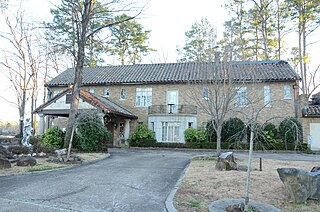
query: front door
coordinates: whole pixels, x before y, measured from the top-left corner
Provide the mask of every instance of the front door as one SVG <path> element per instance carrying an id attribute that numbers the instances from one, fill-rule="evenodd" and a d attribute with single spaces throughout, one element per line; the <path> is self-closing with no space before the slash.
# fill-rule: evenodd
<path id="1" fill-rule="evenodd" d="M 170 113 L 177 113 L 178 103 L 178 90 L 168 90 L 167 93 L 167 106 L 168 104 L 167 112 Z"/>

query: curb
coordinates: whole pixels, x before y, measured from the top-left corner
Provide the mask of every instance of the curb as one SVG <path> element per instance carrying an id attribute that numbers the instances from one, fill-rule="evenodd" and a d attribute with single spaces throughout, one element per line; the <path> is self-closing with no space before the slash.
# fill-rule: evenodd
<path id="1" fill-rule="evenodd" d="M 181 184 L 187 170 L 190 164 L 192 159 L 190 159 L 188 163 L 182 172 L 179 178 L 174 187 L 171 191 L 167 197 L 165 201 L 165 207 L 167 212 L 177 212 L 176 208 L 174 207 L 173 200 L 175 195 Z"/>
<path id="2" fill-rule="evenodd" d="M 110 157 L 111 157 L 111 155 L 110 153 L 106 153 L 105 157 L 99 158 L 99 159 L 87 162 L 84 162 L 80 164 L 73 164 L 75 165 L 59 168 L 55 168 L 48 170 L 39 171 L 33 172 L 24 172 L 20 173 L 6 174 L 0 174 L 0 177 L 4 177 L 15 176 L 22 175 L 37 174 L 41 174 L 43 173 L 56 171 L 60 170 L 64 170 L 71 169 L 82 166 L 93 164 L 97 162 L 101 161 Z"/>

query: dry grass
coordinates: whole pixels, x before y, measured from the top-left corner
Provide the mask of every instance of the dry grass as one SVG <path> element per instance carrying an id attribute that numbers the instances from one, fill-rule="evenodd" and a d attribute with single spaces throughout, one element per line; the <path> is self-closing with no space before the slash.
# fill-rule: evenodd
<path id="1" fill-rule="evenodd" d="M 28 172 L 33 172 L 40 171 L 49 170 L 74 166 L 75 164 L 61 164 L 49 162 L 46 162 L 47 158 L 36 158 L 37 162 L 38 163 L 34 166 L 30 166 L 26 167 L 17 166 L 16 163 L 12 164 L 12 168 L 8 169 L 0 169 L 0 174 L 20 174 Z M 84 163 L 100 159 L 106 157 L 106 153 L 78 153 L 73 155 L 78 156 L 83 160 Z"/>
<path id="2" fill-rule="evenodd" d="M 208 204 L 213 201 L 225 198 L 243 198 L 245 194 L 246 180 L 246 172 L 242 171 L 219 171 L 215 170 L 215 165 L 216 161 L 212 160 L 193 160 L 188 168 L 185 176 L 180 187 L 175 196 L 174 201 L 174 205 L 178 211 L 208 211 Z M 276 169 L 282 167 L 294 167 L 309 170 L 314 166 L 319 165 L 312 162 L 290 161 L 271 160 L 265 159 L 263 161 L 263 171 L 258 171 L 259 167 L 259 159 L 253 159 L 253 170 L 251 176 L 250 198 L 262 202 L 273 205 L 283 211 L 293 212 L 312 211 L 320 211 L 320 201 L 316 201 L 308 200 L 306 204 L 299 204 L 289 203 L 287 195 L 284 186 L 279 177 Z M 241 165 L 247 164 L 247 159 L 241 159 L 236 162 Z"/>

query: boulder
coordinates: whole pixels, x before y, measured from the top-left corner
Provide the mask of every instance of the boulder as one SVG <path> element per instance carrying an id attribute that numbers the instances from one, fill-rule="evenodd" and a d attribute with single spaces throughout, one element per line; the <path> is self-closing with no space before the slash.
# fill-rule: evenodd
<path id="1" fill-rule="evenodd" d="M 11 164 L 9 160 L 5 158 L 0 158 L 0 169 L 2 169 L 11 168 Z"/>
<path id="2" fill-rule="evenodd" d="M 37 162 L 36 159 L 30 156 L 24 156 L 20 157 L 17 161 L 17 166 L 32 166 L 36 165 Z"/>
<path id="3" fill-rule="evenodd" d="M 224 152 L 226 153 L 221 153 L 218 158 L 217 164 L 216 165 L 216 169 L 221 171 L 224 170 L 237 170 L 237 163 L 235 162 L 233 152 Z"/>
<path id="4" fill-rule="evenodd" d="M 67 149 L 65 148 L 63 149 L 59 149 L 55 150 L 55 153 L 58 155 L 56 156 L 66 155 L 67 153 Z"/>
<path id="5" fill-rule="evenodd" d="M 307 199 L 320 199 L 320 171 L 316 172 L 310 172 L 306 170 L 293 168 L 278 168 L 277 171 L 281 180 L 284 184 L 286 189 L 289 196 L 289 200 L 292 202 L 298 203 L 302 203 L 306 202 Z"/>
<path id="6" fill-rule="evenodd" d="M 12 153 L 10 152 L 4 147 L 0 145 L 0 158 L 14 159 L 12 158 L 14 158 Z"/>
<path id="7" fill-rule="evenodd" d="M 311 170 L 311 172 L 315 172 L 320 171 L 320 167 L 313 167 Z"/>

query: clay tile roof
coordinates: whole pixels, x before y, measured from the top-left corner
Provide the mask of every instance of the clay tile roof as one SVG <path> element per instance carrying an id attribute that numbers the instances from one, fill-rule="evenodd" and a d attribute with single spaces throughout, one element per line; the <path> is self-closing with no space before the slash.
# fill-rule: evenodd
<path id="1" fill-rule="evenodd" d="M 292 81 L 299 80 L 300 78 L 286 61 L 257 61 L 255 62 L 242 62 L 218 63 L 212 63 L 208 62 L 200 63 L 191 62 L 185 63 L 144 64 L 112 66 L 107 66 L 88 68 L 84 68 L 83 73 L 83 84 L 86 85 L 124 84 L 135 84 L 158 83 L 179 83 L 194 82 L 206 80 L 220 80 L 224 78 L 222 72 L 227 67 L 230 71 L 234 80 L 239 81 Z M 49 87 L 54 86 L 64 86 L 72 84 L 74 79 L 74 69 L 68 69 L 56 77 L 45 85 Z"/>
<path id="2" fill-rule="evenodd" d="M 83 98 L 88 102 L 93 105 L 100 107 L 106 113 L 115 114 L 123 116 L 129 118 L 137 118 L 137 116 L 136 116 L 128 110 L 113 102 L 111 100 L 101 96 L 84 90 L 80 90 L 80 94 L 82 98 Z"/>
<path id="3" fill-rule="evenodd" d="M 316 117 L 320 117 L 320 105 L 311 105 L 307 106 L 304 106 L 302 109 L 302 113 L 303 117 L 311 117 L 309 118 Z"/>

